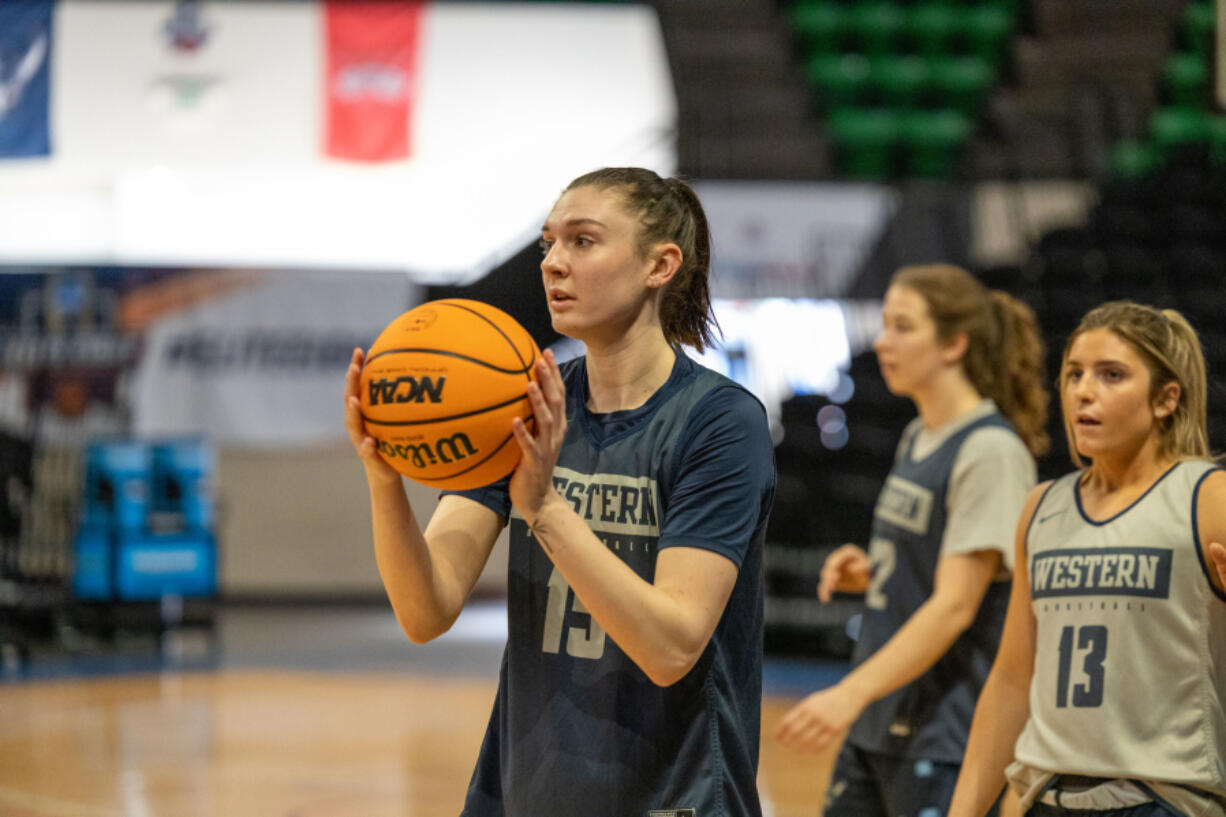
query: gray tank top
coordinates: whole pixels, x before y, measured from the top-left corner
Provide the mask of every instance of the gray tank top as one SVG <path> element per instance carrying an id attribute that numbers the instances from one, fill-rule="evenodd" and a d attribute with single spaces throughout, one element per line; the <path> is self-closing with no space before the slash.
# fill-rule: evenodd
<path id="1" fill-rule="evenodd" d="M 875 506 L 870 554 L 874 562 L 860 634 L 851 661 L 857 667 L 883 647 L 933 594 L 948 513 L 947 499 L 953 467 L 964 442 L 982 427 L 1010 428 L 1003 416 L 994 411 L 965 425 L 921 459 L 913 459 L 915 436 L 910 439 L 903 455 L 896 460 Z M 962 760 L 978 696 L 991 669 L 1006 614 L 1011 581 L 991 583 L 970 627 L 960 635 L 941 658 L 917 679 L 866 707 L 849 732 L 848 742 L 862 749 L 889 755 L 958 764 Z"/>
<path id="2" fill-rule="evenodd" d="M 1030 692 L 1030 717 L 1015 747 L 1018 761 L 1039 769 L 1104 777 L 1168 781 L 1226 796 L 1226 601 L 1210 583 L 1196 524 L 1196 500 L 1201 482 L 1216 467 L 1207 461 L 1185 461 L 1172 466 L 1139 500 L 1106 521 L 1093 521 L 1083 512 L 1078 487 L 1082 471 L 1067 475 L 1052 484 L 1037 505 L 1026 538 L 1032 608 L 1036 623 L 1036 653 Z"/>

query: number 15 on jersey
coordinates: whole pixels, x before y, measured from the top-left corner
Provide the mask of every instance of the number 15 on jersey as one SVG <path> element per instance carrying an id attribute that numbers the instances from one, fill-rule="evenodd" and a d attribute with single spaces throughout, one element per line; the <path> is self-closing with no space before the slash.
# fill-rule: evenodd
<path id="1" fill-rule="evenodd" d="M 558 654 L 565 635 L 566 653 L 576 658 L 597 659 L 603 656 L 606 633 L 590 615 L 578 597 L 573 594 L 561 573 L 554 567 L 549 577 L 542 647 L 542 652 Z M 585 614 L 588 620 L 587 627 L 572 626 L 564 631 L 564 623 L 568 607 L 572 612 Z"/>

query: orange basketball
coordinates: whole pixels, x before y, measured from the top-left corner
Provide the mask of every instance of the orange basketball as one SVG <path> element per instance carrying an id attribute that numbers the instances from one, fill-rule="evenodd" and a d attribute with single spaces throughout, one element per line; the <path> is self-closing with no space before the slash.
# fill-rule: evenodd
<path id="1" fill-rule="evenodd" d="M 368 434 L 374 437 L 383 459 L 402 474 L 422 484 L 442 489 L 463 490 L 487 485 L 513 472 L 521 454 L 512 432 L 512 418 L 519 417 L 530 423 L 532 412 L 525 388 L 535 378 L 534 365 L 541 352 L 527 331 L 505 312 L 486 304 L 464 298 L 426 302 L 395 319 L 378 337 L 367 353 L 361 380 L 361 408 Z"/>

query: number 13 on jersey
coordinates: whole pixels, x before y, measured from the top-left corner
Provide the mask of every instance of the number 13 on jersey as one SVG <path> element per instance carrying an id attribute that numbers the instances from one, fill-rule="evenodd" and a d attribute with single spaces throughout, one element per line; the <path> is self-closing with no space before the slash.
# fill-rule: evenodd
<path id="1" fill-rule="evenodd" d="M 1063 708 L 1069 704 L 1069 690 L 1073 667 L 1075 650 L 1085 651 L 1081 669 L 1088 682 L 1072 685 L 1072 706 L 1077 707 L 1097 707 L 1102 705 L 1105 679 L 1105 663 L 1108 639 L 1108 629 L 1103 625 L 1086 625 L 1079 628 L 1065 626 L 1062 630 L 1059 651 L 1056 698 L 1056 707 Z"/>

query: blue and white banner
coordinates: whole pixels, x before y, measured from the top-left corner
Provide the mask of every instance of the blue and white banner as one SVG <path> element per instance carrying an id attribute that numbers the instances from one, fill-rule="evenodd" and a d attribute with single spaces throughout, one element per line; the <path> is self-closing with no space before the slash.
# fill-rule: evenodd
<path id="1" fill-rule="evenodd" d="M 0 159 L 45 156 L 50 153 L 49 116 L 53 0 L 24 0 L 20 2 L 0 2 Z"/>

